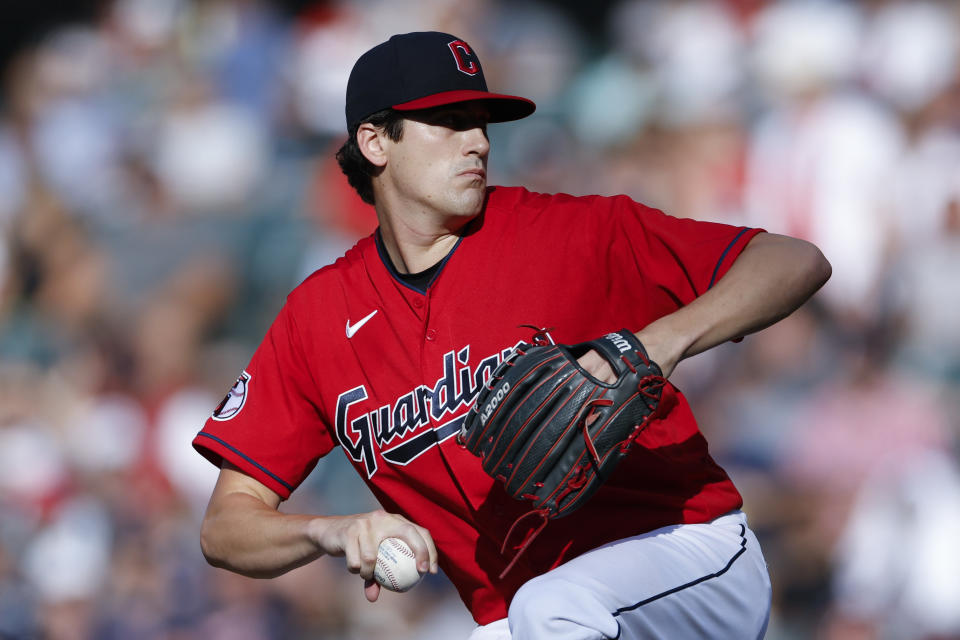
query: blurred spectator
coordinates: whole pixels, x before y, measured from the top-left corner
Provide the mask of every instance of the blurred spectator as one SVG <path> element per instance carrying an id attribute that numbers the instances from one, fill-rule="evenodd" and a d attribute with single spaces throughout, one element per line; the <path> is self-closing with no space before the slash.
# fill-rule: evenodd
<path id="1" fill-rule="evenodd" d="M 329 136 L 345 135 L 345 120 L 343 99 L 352 62 L 377 40 L 362 15 L 347 6 L 336 6 L 335 8 L 319 10 L 307 16 L 301 27 L 291 73 L 293 106 L 296 115 L 308 131 Z"/>
<path id="2" fill-rule="evenodd" d="M 659 108 L 662 121 L 676 125 L 714 119 L 736 113 L 746 79 L 744 57 L 745 34 L 736 23 L 734 17 L 722 3 L 703 0 L 676 3 L 634 0 L 618 5 L 611 19 L 611 30 L 617 47 L 632 57 L 644 60 L 654 73 L 652 80 L 659 94 Z"/>
<path id="3" fill-rule="evenodd" d="M 213 88 L 200 79 L 185 79 L 181 93 L 162 119 L 156 142 L 156 171 L 165 188 L 169 191 L 178 209 L 190 213 L 221 212 L 236 212 L 242 209 L 258 188 L 264 175 L 268 149 L 265 131 L 251 112 L 239 106 L 219 102 L 212 94 Z M 202 145 L 195 144 L 200 138 L 204 141 Z"/>
<path id="4" fill-rule="evenodd" d="M 879 97 L 888 101 L 901 111 L 912 112 L 921 108 L 932 100 L 955 79 L 960 44 L 956 16 L 952 15 L 948 4 L 920 0 L 912 2 L 882 2 L 870 21 L 861 51 L 860 63 L 868 87 Z"/>
<path id="5" fill-rule="evenodd" d="M 897 165 L 903 150 L 903 133 L 900 123 L 878 103 L 853 87 L 863 15 L 851 4 L 824 2 L 789 2 L 773 4 L 759 16 L 753 58 L 765 83 L 771 108 L 758 119 L 750 149 L 746 203 L 752 221 L 770 230 L 808 239 L 818 245 L 833 264 L 835 274 L 821 294 L 840 319 L 858 326 L 880 313 L 880 283 L 893 233 L 890 206 Z"/>
<path id="6" fill-rule="evenodd" d="M 837 549 L 835 586 L 836 602 L 828 638 L 880 637 L 902 640 L 952 638 L 960 636 L 960 609 L 955 605 L 960 599 L 960 555 L 954 542 L 960 534 L 960 471 L 955 460 L 942 452 L 933 451 L 899 462 L 895 468 L 879 467 L 860 491 Z"/>
<path id="7" fill-rule="evenodd" d="M 905 364 L 915 371 L 935 378 L 944 378 L 955 384 L 960 383 L 960 335 L 957 330 L 957 320 L 960 316 L 960 282 L 955 276 L 960 268 L 960 180 L 954 197 L 945 208 L 941 232 L 931 234 L 927 241 L 911 251 L 904 251 L 897 265 L 897 309 L 903 320 L 903 334 L 900 354 Z M 958 172 L 955 176 L 960 176 L 960 164 L 956 164 Z"/>
<path id="8" fill-rule="evenodd" d="M 46 637 L 59 638 L 87 638 L 93 635 L 97 601 L 108 573 L 112 531 L 106 515 L 98 501 L 85 498 L 78 498 L 62 505 L 50 524 L 38 532 L 27 547 L 22 558 L 26 579 L 39 596 L 40 606 L 39 616 Z"/>

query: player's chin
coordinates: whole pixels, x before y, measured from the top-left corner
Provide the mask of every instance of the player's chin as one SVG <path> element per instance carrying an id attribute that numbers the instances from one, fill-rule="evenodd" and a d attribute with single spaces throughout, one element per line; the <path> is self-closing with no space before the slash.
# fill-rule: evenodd
<path id="1" fill-rule="evenodd" d="M 472 186 L 459 192 L 454 199 L 452 209 L 454 214 L 459 216 L 470 217 L 477 215 L 481 212 L 485 201 L 486 187 L 485 181 L 480 185 L 476 186 Z"/>

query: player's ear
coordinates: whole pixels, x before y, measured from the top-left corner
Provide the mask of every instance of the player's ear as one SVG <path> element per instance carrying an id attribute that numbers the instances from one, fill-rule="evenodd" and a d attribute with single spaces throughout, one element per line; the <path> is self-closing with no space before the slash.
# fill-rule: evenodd
<path id="1" fill-rule="evenodd" d="M 385 134 L 382 130 L 370 123 L 362 123 L 358 128 L 356 136 L 359 149 L 366 159 L 372 164 L 377 167 L 381 167 L 385 166 L 387 161 L 384 142 Z"/>

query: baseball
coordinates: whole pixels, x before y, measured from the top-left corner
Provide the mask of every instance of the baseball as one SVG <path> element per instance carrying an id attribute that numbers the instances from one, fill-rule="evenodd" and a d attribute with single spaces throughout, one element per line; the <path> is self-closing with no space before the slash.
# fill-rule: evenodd
<path id="1" fill-rule="evenodd" d="M 404 592 L 414 587 L 421 580 L 422 576 L 417 569 L 415 555 L 408 545 L 402 540 L 398 538 L 387 538 L 380 543 L 377 558 L 374 579 L 383 587 L 394 592 Z"/>

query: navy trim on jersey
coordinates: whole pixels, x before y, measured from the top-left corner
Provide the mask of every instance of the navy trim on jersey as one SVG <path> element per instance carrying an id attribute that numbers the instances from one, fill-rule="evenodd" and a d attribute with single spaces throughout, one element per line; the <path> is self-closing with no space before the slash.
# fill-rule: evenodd
<path id="1" fill-rule="evenodd" d="M 614 617 L 633 610 L 662 598 L 673 594 L 702 583 L 708 580 L 721 576 L 728 571 L 735 561 L 745 553 L 747 540 L 745 536 L 745 525 L 740 525 L 741 548 L 733 556 L 724 567 L 715 573 L 704 576 L 685 584 L 663 592 L 646 599 L 628 607 L 621 608 L 612 613 Z M 618 631 L 617 638 L 621 637 Z"/>
<path id="2" fill-rule="evenodd" d="M 451 436 L 460 431 L 466 416 L 463 415 L 433 429 L 426 431 L 411 439 L 391 449 L 381 452 L 383 458 L 395 464 L 406 465 L 435 444 L 442 442 Z"/>
<path id="3" fill-rule="evenodd" d="M 421 288 L 425 289 L 429 286 L 442 264 L 441 260 L 425 270 L 417 273 L 409 274 L 398 274 L 400 278 L 409 284 L 417 288 Z"/>
<path id="4" fill-rule="evenodd" d="M 426 295 L 426 291 L 433 283 L 442 271 L 446 263 L 460 245 L 464 238 L 466 233 L 459 238 L 454 246 L 450 251 L 442 260 L 425 271 L 432 269 L 437 270 L 423 289 L 406 280 L 403 275 L 397 271 L 382 242 L 380 228 L 378 227 L 375 232 L 375 244 L 379 257 L 390 274 L 395 280 L 404 286 L 418 293 Z M 464 228 L 465 233 L 473 222 L 472 219 Z"/>
<path id="5" fill-rule="evenodd" d="M 753 229 L 746 227 L 744 227 L 735 237 L 727 247 L 723 251 L 712 275 L 710 282 L 708 286 L 708 291 L 715 284 L 716 278 L 721 266 L 723 263 L 726 256 L 733 247 L 745 233 Z"/>
<path id="6" fill-rule="evenodd" d="M 208 438 L 220 444 L 239 456 L 282 485 L 292 492 L 294 487 L 237 449 L 221 439 L 205 432 L 201 431 L 196 435 Z"/>

